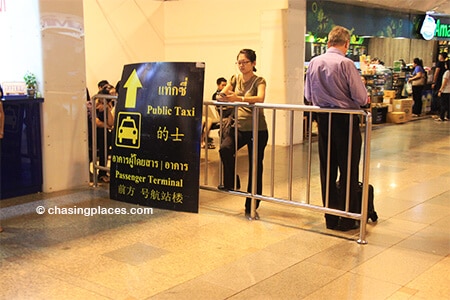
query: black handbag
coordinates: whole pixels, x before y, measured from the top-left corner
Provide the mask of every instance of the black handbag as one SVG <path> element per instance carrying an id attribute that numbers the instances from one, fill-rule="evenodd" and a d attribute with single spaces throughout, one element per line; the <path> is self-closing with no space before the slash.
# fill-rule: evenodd
<path id="1" fill-rule="evenodd" d="M 234 113 L 232 113 L 227 117 L 222 119 L 222 136 L 224 137 L 232 135 L 233 134 L 234 134 L 233 128 L 234 130 L 235 124 Z"/>

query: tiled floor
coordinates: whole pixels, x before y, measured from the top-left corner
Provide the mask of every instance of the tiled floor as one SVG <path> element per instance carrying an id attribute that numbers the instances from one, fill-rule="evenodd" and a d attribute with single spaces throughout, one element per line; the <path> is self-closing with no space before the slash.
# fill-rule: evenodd
<path id="1" fill-rule="evenodd" d="M 379 126 L 373 129 L 372 141 L 370 181 L 375 187 L 375 205 L 380 218 L 378 222 L 368 224 L 367 245 L 360 245 L 354 241 L 358 231 L 340 233 L 325 229 L 322 214 L 269 203 L 261 203 L 260 221 L 246 221 L 243 216 L 242 199 L 233 195 L 200 190 L 200 210 L 198 214 L 175 212 L 155 209 L 151 215 L 39 215 L 34 211 L 39 204 L 48 207 L 107 207 L 130 208 L 134 205 L 109 200 L 107 186 L 0 200 L 1 223 L 5 230 L 0 235 L 0 299 L 450 299 L 450 122 L 438 123 L 428 118 L 399 125 Z"/>

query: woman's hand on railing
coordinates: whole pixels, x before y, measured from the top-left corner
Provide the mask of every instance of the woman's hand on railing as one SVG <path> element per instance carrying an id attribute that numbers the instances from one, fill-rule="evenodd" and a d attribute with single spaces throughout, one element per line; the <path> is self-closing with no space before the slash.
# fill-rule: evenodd
<path id="1" fill-rule="evenodd" d="M 217 101 L 224 102 L 233 102 L 240 101 L 241 99 L 241 97 L 238 97 L 236 94 L 236 93 L 230 91 L 230 92 L 226 93 L 228 94 L 223 93 L 219 93 L 216 98 Z"/>

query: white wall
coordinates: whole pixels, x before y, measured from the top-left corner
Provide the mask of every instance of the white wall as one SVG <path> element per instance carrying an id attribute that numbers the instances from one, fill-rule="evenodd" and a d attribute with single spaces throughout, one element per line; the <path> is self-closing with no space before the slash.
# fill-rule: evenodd
<path id="1" fill-rule="evenodd" d="M 304 68 L 304 35 L 306 28 L 306 5 L 300 1 L 291 1 L 288 9 L 280 10 L 271 10 L 263 12 L 261 20 L 261 50 L 262 54 L 265 59 L 262 71 L 268 81 L 268 93 L 267 102 L 281 104 L 303 104 Z M 291 123 L 288 111 L 277 111 L 276 124 L 277 132 L 273 134 L 275 138 L 274 144 L 281 145 L 285 145 L 289 143 L 289 130 Z M 303 116 L 301 112 L 294 113 L 294 122 L 293 127 L 296 128 L 293 143 L 299 143 L 303 142 Z M 270 126 L 272 126 L 272 111 L 266 111 L 265 115 Z"/>
<path id="2" fill-rule="evenodd" d="M 43 191 L 48 192 L 62 190 L 88 184 L 88 170 L 86 97 L 85 60 L 83 13 L 82 0 L 5 0 L 0 2 L 3 6 L 0 15 L 0 25 L 2 36 L 2 43 L 0 69 L 0 81 L 23 81 L 23 76 L 28 70 L 36 74 L 38 83 L 38 89 L 45 99 L 42 108 L 41 120 L 43 165 Z"/>
<path id="3" fill-rule="evenodd" d="M 35 0 L 5 0 L 0 2 L 1 7 L 0 14 L 1 45 L 0 56 L 0 83 L 3 82 L 23 81 L 23 77 L 27 70 L 37 75 L 39 87 L 42 82 L 42 63 L 41 59 L 42 55 L 39 16 L 39 1 Z"/>
<path id="4" fill-rule="evenodd" d="M 167 1 L 132 0 L 84 0 L 84 5 L 86 40 L 86 60 L 87 78 L 89 89 L 95 91 L 97 82 L 105 78 L 114 84 L 120 77 L 124 65 L 139 62 L 162 61 L 202 61 L 206 63 L 205 86 L 205 97 L 209 98 L 216 88 L 215 83 L 216 79 L 223 76 L 227 78 L 238 71 L 234 64 L 238 51 L 243 48 L 253 48 L 258 54 L 257 68 L 261 76 L 268 77 L 268 73 L 262 73 L 264 68 L 270 73 L 270 68 L 264 65 L 264 59 L 271 65 L 277 63 L 276 53 L 267 53 L 270 57 L 261 55 L 261 47 L 263 42 L 262 28 L 266 19 L 261 18 L 269 11 L 279 11 L 289 9 L 292 2 L 306 5 L 304 0 L 231 0 L 227 1 L 217 0 L 189 0 Z M 286 28 L 278 27 L 275 34 L 284 38 L 286 34 L 281 31 Z M 303 38 L 302 28 L 294 32 Z M 303 61 L 301 50 L 296 55 Z M 306 14 L 299 17 L 304 21 Z"/>
<path id="5" fill-rule="evenodd" d="M 84 0 L 84 11 L 86 58 L 86 71 L 87 85 L 92 96 L 97 92 L 97 83 L 104 78 L 114 85 L 120 80 L 124 65 L 133 63 L 159 61 L 164 60 L 164 2 L 160 1 L 138 0 Z"/>
<path id="6" fill-rule="evenodd" d="M 266 102 L 277 103 L 303 104 L 303 96 L 304 34 L 306 30 L 306 1 L 300 0 L 282 1 L 264 0 L 249 0 L 245 1 L 233 0 L 226 1 L 186 0 L 184 1 L 169 1 L 165 7 L 165 56 L 166 60 L 178 60 L 183 59 L 206 62 L 205 77 L 205 99 L 209 99 L 216 88 L 215 82 L 218 77 L 230 78 L 234 74 L 238 73 L 235 63 L 238 52 L 243 48 L 250 48 L 256 51 L 257 57 L 257 74 L 264 77 L 267 81 Z M 277 132 L 270 132 L 270 138 L 275 137 L 275 145 L 288 145 L 288 129 L 290 124 L 285 113 L 281 112 L 277 116 Z M 293 138 L 295 143 L 302 142 L 302 118 L 298 113 L 295 125 L 298 135 Z M 271 111 L 266 111 L 265 115 L 270 129 L 272 125 Z"/>
<path id="7" fill-rule="evenodd" d="M 209 99 L 216 88 L 215 82 L 218 77 L 229 78 L 238 72 L 235 64 L 237 54 L 241 48 L 250 48 L 256 50 L 258 74 L 268 81 L 266 102 L 275 103 L 292 103 L 301 104 L 303 100 L 303 82 L 304 34 L 306 25 L 306 0 L 227 0 L 188 0 L 166 1 L 130 0 L 84 0 L 86 36 L 86 63 L 88 85 L 91 91 L 95 91 L 98 80 L 106 79 L 115 84 L 120 77 L 124 64 L 154 61 L 201 61 L 206 63 L 204 99 Z M 286 144 L 285 129 L 277 134 L 277 144 Z M 300 142 L 302 137 L 297 137 L 295 141 Z"/>
<path id="8" fill-rule="evenodd" d="M 89 184 L 87 132 L 86 90 L 85 52 L 84 41 L 83 12 L 82 0 L 40 0 L 40 20 L 42 51 L 42 89 L 44 97 L 42 120 L 43 180 L 43 192 L 57 191 Z"/>
<path id="9" fill-rule="evenodd" d="M 272 85 L 267 78 L 268 73 L 263 72 L 267 57 L 261 53 L 262 37 L 262 27 L 261 16 L 267 10 L 279 10 L 288 8 L 288 1 L 279 1 L 249 0 L 245 1 L 233 0 L 225 1 L 186 0 L 182 1 L 172 1 L 166 2 L 165 29 L 165 60 L 205 61 L 206 65 L 205 74 L 205 97 L 209 99 L 216 88 L 215 82 L 218 77 L 230 78 L 234 74 L 238 73 L 238 69 L 235 64 L 236 58 L 240 48 L 250 48 L 256 51 L 258 75 L 265 77 L 268 81 L 268 89 Z"/>

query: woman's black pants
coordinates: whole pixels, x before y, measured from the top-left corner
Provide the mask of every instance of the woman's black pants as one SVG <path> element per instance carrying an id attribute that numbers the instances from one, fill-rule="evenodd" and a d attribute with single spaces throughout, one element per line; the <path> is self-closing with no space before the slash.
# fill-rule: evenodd
<path id="1" fill-rule="evenodd" d="M 235 141 L 234 128 L 231 129 L 229 134 L 223 137 L 222 140 L 219 152 L 223 165 L 223 181 L 225 189 L 234 189 L 235 171 L 235 159 L 236 155 L 235 150 Z M 257 185 L 256 194 L 262 194 L 262 181 L 263 167 L 264 151 L 268 141 L 268 131 L 266 130 L 258 131 L 257 167 Z M 242 131 L 238 130 L 238 150 L 247 144 L 249 170 L 247 191 L 252 193 L 252 182 L 253 138 L 253 131 Z M 251 205 L 251 198 L 246 198 L 245 209 L 246 213 L 250 213 Z M 257 204 L 256 208 L 258 208 L 260 200 L 257 200 Z"/>
<path id="2" fill-rule="evenodd" d="M 422 111 L 422 92 L 424 87 L 423 85 L 419 85 L 415 86 L 413 84 L 412 89 L 413 92 L 412 95 L 414 103 L 412 111 L 413 114 L 420 115 Z"/>

